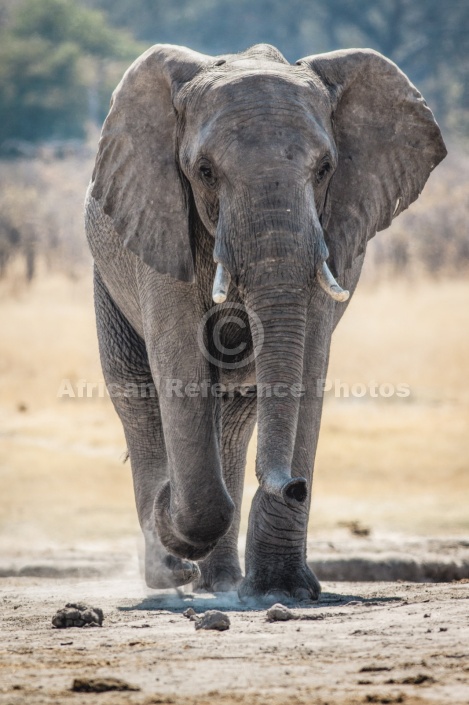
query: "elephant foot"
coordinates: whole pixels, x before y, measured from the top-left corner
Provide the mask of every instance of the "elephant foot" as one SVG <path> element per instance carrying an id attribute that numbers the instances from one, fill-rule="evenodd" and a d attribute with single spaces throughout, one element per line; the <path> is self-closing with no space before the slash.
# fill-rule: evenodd
<path id="1" fill-rule="evenodd" d="M 167 589 L 182 586 L 195 581 L 199 579 L 200 573 L 197 563 L 167 554 L 163 559 L 156 557 L 146 557 L 145 564 L 145 581 L 148 587 L 155 589 Z"/>
<path id="2" fill-rule="evenodd" d="M 237 555 L 230 560 L 225 555 L 221 560 L 217 560 L 218 546 L 213 553 L 206 559 L 199 562 L 200 576 L 194 586 L 194 590 L 200 592 L 223 592 L 236 591 L 243 577 L 241 571 Z"/>
<path id="3" fill-rule="evenodd" d="M 168 553 L 162 544 L 157 534 L 150 530 L 144 530 L 145 548 L 145 581 L 148 587 L 155 589 L 167 589 L 182 586 L 195 581 L 200 577 L 200 571 L 197 563 Z"/>
<path id="4" fill-rule="evenodd" d="M 255 569 L 249 570 L 246 576 L 238 588 L 238 593 L 241 600 L 246 602 L 250 599 L 259 599 L 270 602 L 281 601 L 297 602 L 302 601 L 318 601 L 321 591 L 320 584 L 315 575 L 305 563 L 297 567 L 287 565 L 280 571 L 276 568 L 274 560 L 274 567 L 269 570 Z"/>

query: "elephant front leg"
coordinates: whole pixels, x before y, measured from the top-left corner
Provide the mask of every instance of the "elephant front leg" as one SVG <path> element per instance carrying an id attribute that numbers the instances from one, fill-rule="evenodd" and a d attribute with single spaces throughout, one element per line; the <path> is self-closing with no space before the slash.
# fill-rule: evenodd
<path id="1" fill-rule="evenodd" d="M 320 594 L 320 586 L 318 580 L 308 566 L 306 560 L 306 549 L 309 508 L 309 501 L 295 507 L 287 506 L 283 500 L 266 492 L 259 487 L 252 502 L 246 546 L 246 575 L 239 588 L 240 597 L 280 596 L 292 598 L 296 600 L 317 600 Z M 319 428 L 319 409 L 316 416 L 311 413 L 307 414 L 309 422 L 309 438 L 302 432 L 304 446 L 295 454 L 296 460 L 293 465 L 293 475 L 304 477 L 307 481 L 308 493 L 310 497 L 312 480 L 314 458 Z M 300 423 L 302 428 L 305 424 L 305 419 L 301 419 L 301 415 L 306 413 L 304 408 L 300 408 Z"/>
<path id="2" fill-rule="evenodd" d="M 222 537 L 212 552 L 208 557 L 198 563 L 202 575 L 195 585 L 196 589 L 214 592 L 236 590 L 242 579 L 242 575 L 238 552 L 238 539 L 247 451 L 256 420 L 257 402 L 256 397 L 245 397 L 237 394 L 222 401 L 222 463 L 224 480 L 228 491 L 235 505 L 235 509 L 232 524 L 226 535 Z"/>
<path id="3" fill-rule="evenodd" d="M 295 600 L 317 600 L 321 591 L 319 582 L 308 566 L 306 558 L 307 536 L 314 461 L 319 433 L 322 408 L 322 379 L 326 377 L 332 326 L 332 309 L 326 306 L 319 314 L 309 318 L 306 335 L 304 371 L 304 395 L 301 399 L 292 466 L 292 476 L 304 477 L 307 481 L 308 499 L 303 503 L 299 503 L 296 507 L 288 506 L 282 499 L 259 488 L 253 500 L 249 520 L 246 550 L 246 575 L 239 589 L 240 598 L 257 597 L 265 595 L 289 597 Z M 324 331 L 320 336 L 316 331 Z"/>
<path id="4" fill-rule="evenodd" d="M 157 492 L 168 477 L 166 452 L 158 403 L 146 353 L 145 345 L 115 305 L 105 287 L 97 270 L 95 270 L 95 306 L 100 354 L 104 377 L 113 403 L 123 425 L 130 458 L 137 511 L 145 542 L 145 579 L 148 586 L 155 589 L 177 587 L 194 581 L 200 574 L 197 564 L 171 554 L 163 546 L 157 534 L 154 513 L 154 503 Z"/>
<path id="5" fill-rule="evenodd" d="M 156 398 L 142 400 L 144 408 L 139 409 L 135 399 L 130 404 L 115 399 L 115 406 L 124 425 L 131 465 L 133 482 L 138 516 L 144 538 L 145 548 L 144 568 L 145 572 L 145 581 L 148 587 L 155 589 L 166 589 L 185 585 L 198 579 L 200 572 L 196 562 L 176 556 L 164 547 L 157 532 L 154 506 L 157 493 L 167 480 L 167 459 L 158 402 Z"/>
<path id="6" fill-rule="evenodd" d="M 214 375 L 199 336 L 199 327 L 203 321 L 203 309 L 192 286 L 174 281 L 170 287 L 164 278 L 147 269 L 143 274 L 140 289 L 145 342 L 152 376 L 156 382 L 167 458 L 168 477 L 155 496 L 154 514 L 159 537 L 166 549 L 181 558 L 200 560 L 206 557 L 229 530 L 234 515 L 234 504 L 228 492 L 223 478 L 220 441 L 221 402 L 214 390 Z"/>
<path id="7" fill-rule="evenodd" d="M 306 563 L 306 539 L 308 520 L 308 511 L 303 508 L 293 509 L 285 505 L 282 501 L 259 488 L 253 500 L 250 516 L 246 548 L 246 575 L 239 588 L 239 597 L 243 598 L 268 596 L 275 600 L 287 597 L 296 600 L 317 600 L 321 590 L 317 579 Z M 302 476 L 308 475 L 303 471 Z"/>

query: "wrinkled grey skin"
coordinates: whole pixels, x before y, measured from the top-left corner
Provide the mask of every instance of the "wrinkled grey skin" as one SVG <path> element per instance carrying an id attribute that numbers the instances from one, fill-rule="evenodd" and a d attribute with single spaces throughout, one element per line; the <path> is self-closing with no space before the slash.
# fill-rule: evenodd
<path id="1" fill-rule="evenodd" d="M 418 197 L 430 173 L 447 154 L 437 124 L 419 93 L 394 64 L 372 50 L 349 50 L 308 57 L 291 66 L 275 48 L 260 44 L 241 54 L 214 58 L 179 47 L 157 44 L 132 64 L 115 92 L 102 135 L 86 206 L 87 233 L 94 258 L 97 326 L 103 370 L 123 425 L 130 455 L 138 514 L 146 544 L 146 582 L 155 589 L 195 581 L 198 587 L 216 591 L 238 588 L 241 596 L 283 593 L 295 599 L 317 599 L 321 588 L 306 564 L 306 540 L 313 466 L 323 405 L 315 383 L 326 376 L 332 331 L 347 306 L 334 300 L 318 286 L 314 270 L 325 260 L 343 288 L 355 291 L 368 240 Z M 222 345 L 232 350 L 244 344 L 239 367 L 228 368 L 208 362 L 197 339 L 200 320 L 214 305 L 210 296 L 217 261 L 232 275 L 227 302 L 206 326 L 205 345 L 214 352 L 214 324 L 219 315 Z M 257 473 L 260 485 L 250 511 L 244 580 L 239 565 L 237 545 L 246 453 L 256 419 L 258 423 Z M 167 394 L 173 379 L 187 383 L 233 383 L 237 392 L 223 396 Z M 305 395 L 255 396 L 255 384 L 304 385 Z M 155 381 L 157 397 L 115 395 L 129 385 Z M 248 313 L 235 309 L 238 321 L 229 321 L 231 303 L 243 304 Z M 254 349 L 255 359 L 242 364 Z"/>

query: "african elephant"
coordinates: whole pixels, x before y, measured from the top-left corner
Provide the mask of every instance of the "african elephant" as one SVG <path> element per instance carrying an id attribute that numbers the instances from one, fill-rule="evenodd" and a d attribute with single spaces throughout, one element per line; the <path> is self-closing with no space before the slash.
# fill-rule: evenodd
<path id="1" fill-rule="evenodd" d="M 354 49 L 309 56 L 291 65 L 274 46 L 257 45 L 240 54 L 211 57 L 182 47 L 156 44 L 131 65 L 113 94 L 86 200 L 86 230 L 95 264 L 95 306 L 102 369 L 125 433 L 131 463 L 138 516 L 145 539 L 145 575 L 148 586 L 160 588 L 194 582 L 198 588 L 219 591 L 237 588 L 241 597 L 281 593 L 296 599 L 317 599 L 321 588 L 306 562 L 306 539 L 313 467 L 323 401 L 318 381 L 326 377 L 331 335 L 358 281 L 368 240 L 417 198 L 429 175 L 447 153 L 439 129 L 422 96 L 395 64 L 371 49 Z M 259 483 L 250 512 L 243 579 L 237 548 L 247 447 L 256 421 L 259 427 L 256 472 Z"/>

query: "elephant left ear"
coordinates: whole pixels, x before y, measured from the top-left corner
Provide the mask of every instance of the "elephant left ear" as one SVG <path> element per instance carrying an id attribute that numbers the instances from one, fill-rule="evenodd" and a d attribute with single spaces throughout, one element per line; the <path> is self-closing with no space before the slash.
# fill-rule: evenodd
<path id="1" fill-rule="evenodd" d="M 376 232 L 389 226 L 393 218 L 407 208 L 420 194 L 431 172 L 445 156 L 447 152 L 437 123 L 423 98 L 404 73 L 392 62 L 371 49 L 351 49 L 307 57 L 296 63 L 310 69 L 325 86 L 331 98 L 334 135 L 338 152 L 338 165 L 329 186 L 322 222 L 333 263 L 339 275 L 351 265 L 356 256 L 365 251 L 367 242 Z"/>

